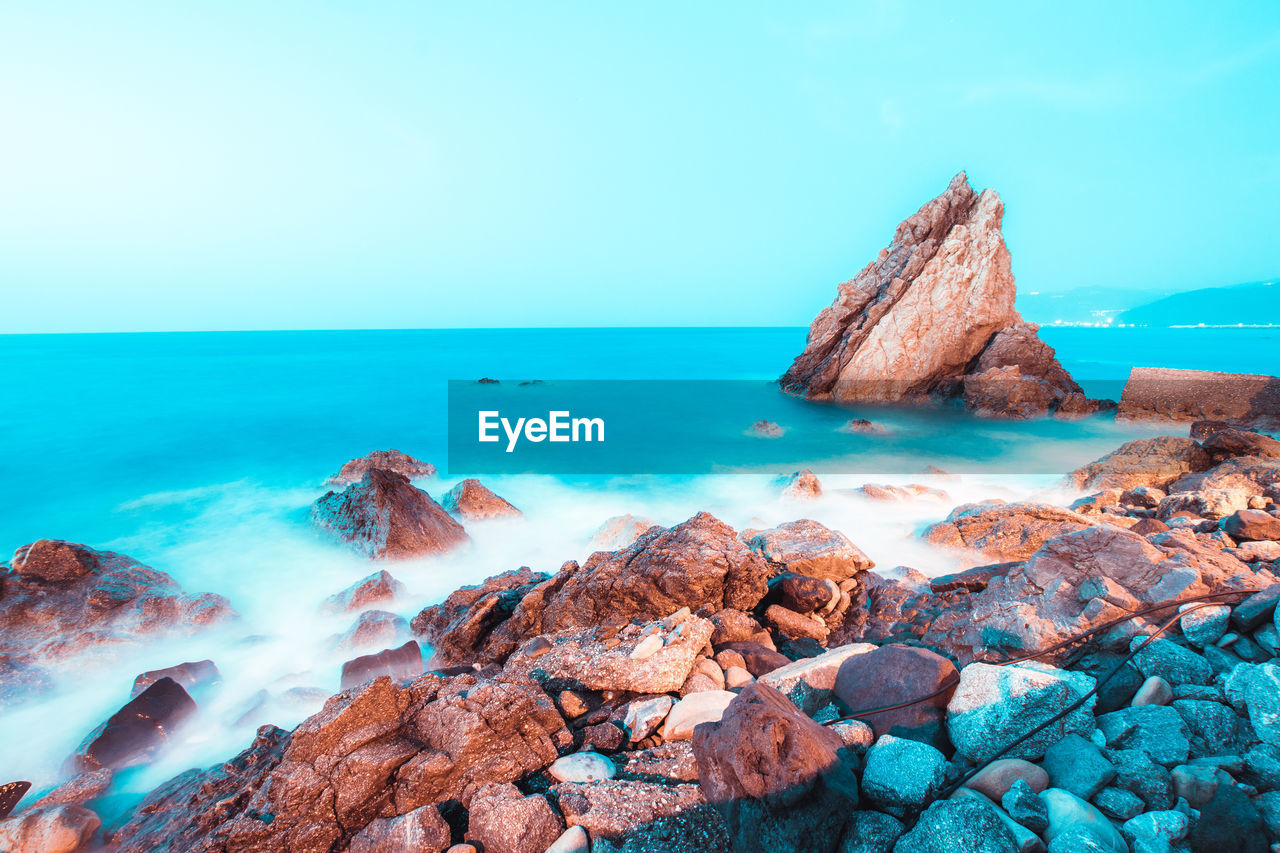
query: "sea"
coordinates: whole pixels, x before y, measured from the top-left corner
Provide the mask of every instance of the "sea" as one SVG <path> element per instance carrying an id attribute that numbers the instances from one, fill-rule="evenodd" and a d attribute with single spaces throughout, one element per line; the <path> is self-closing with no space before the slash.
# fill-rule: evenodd
<path id="1" fill-rule="evenodd" d="M 336 647 L 354 617 L 320 614 L 321 600 L 380 568 L 321 535 L 309 524 L 308 509 L 343 462 L 374 450 L 396 448 L 440 467 L 440 475 L 417 483 L 436 498 L 462 478 L 475 475 L 522 510 L 522 518 L 467 523 L 474 544 L 460 552 L 387 566 L 408 591 L 391 609 L 407 619 L 458 587 L 522 565 L 549 572 L 591 554 L 594 531 L 611 516 L 630 514 L 670 526 L 705 509 L 738 529 L 761 528 L 807 516 L 845 533 L 885 571 L 908 565 L 933 576 L 957 568 L 954 558 L 921 544 L 918 532 L 962 502 L 990 499 L 1066 498 L 1060 475 L 1134 438 L 1186 429 L 1101 418 L 999 422 L 952 413 L 836 408 L 783 396 L 774 382 L 805 344 L 804 328 L 579 328 L 373 331 L 314 331 L 0 336 L 0 562 L 20 546 L 41 538 L 64 539 L 126 554 L 172 576 L 189 592 L 217 592 L 229 598 L 240 619 L 186 639 L 144 643 L 60 669 L 55 691 L 0 710 L 0 776 L 33 781 L 31 799 L 58 782 L 61 763 L 93 729 L 126 702 L 136 673 L 192 660 L 213 659 L 222 682 L 197 693 L 198 718 L 178 731 L 156 762 L 120 774 L 114 794 L 97 806 L 108 823 L 121 818 L 142 794 L 184 769 L 215 765 L 247 747 L 258 725 L 295 726 L 337 690 L 341 663 L 353 655 Z M 620 395 L 639 412 L 663 410 L 656 398 L 688 382 L 713 383 L 715 424 L 671 433 L 672 463 L 659 475 L 620 457 L 596 474 L 453 470 L 449 464 L 449 381 L 559 382 L 568 409 L 589 412 L 602 395 Z M 1134 365 L 1280 375 L 1280 328 L 1043 328 L 1041 334 L 1089 394 L 1114 398 Z M 871 502 L 852 490 L 867 482 L 927 484 L 947 494 L 898 503 Z M 827 493 L 804 505 L 780 497 L 776 477 L 803 467 L 819 473 Z M 837 428 L 860 416 L 883 426 L 882 435 L 852 435 Z M 759 418 L 785 427 L 782 437 L 762 441 L 748 429 Z"/>

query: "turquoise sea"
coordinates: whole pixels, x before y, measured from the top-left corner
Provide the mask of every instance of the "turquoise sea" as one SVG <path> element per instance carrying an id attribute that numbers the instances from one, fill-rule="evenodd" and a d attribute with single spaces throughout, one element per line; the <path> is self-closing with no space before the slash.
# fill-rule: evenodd
<path id="1" fill-rule="evenodd" d="M 319 707 L 319 697 L 335 690 L 344 653 L 333 644 L 350 619 L 317 616 L 318 601 L 374 570 L 370 564 L 313 533 L 306 510 L 341 463 L 375 449 L 397 448 L 442 467 L 442 476 L 419 483 L 435 497 L 471 471 L 446 471 L 446 382 L 477 379 L 724 380 L 723 429 L 681 433 L 679 452 L 690 460 L 713 456 L 753 474 L 591 477 L 485 476 L 483 481 L 526 512 L 523 519 L 467 525 L 475 544 L 464 552 L 391 566 L 410 591 L 396 608 L 406 619 L 458 586 L 525 564 L 547 572 L 590 553 L 592 533 L 608 517 L 628 512 L 672 525 L 705 508 L 741 530 L 809 516 L 845 532 L 884 569 L 906 564 L 934 574 L 955 567 L 915 538 L 919 530 L 965 500 L 1027 497 L 1052 487 L 1057 475 L 1158 427 L 1108 421 L 1006 423 L 878 410 L 866 414 L 892 431 L 883 437 L 839 435 L 833 427 L 858 414 L 787 398 L 772 383 L 804 345 L 803 328 L 668 328 L 284 332 L 0 336 L 0 555 L 38 538 L 60 538 L 127 553 L 173 575 L 187 590 L 224 593 L 244 618 L 220 631 L 121 652 L 119 659 L 62 670 L 57 693 L 0 713 L 0 730 L 32 732 L 31 738 L 0 738 L 0 764 L 10 776 L 52 785 L 61 762 L 84 735 L 125 701 L 137 671 L 211 657 L 223 672 L 223 687 L 201 702 L 200 724 L 183 731 L 159 763 L 121 779 L 125 792 L 140 793 L 187 767 L 217 762 L 245 746 L 260 723 L 291 726 Z M 1063 363 L 1093 394 L 1114 396 L 1133 365 L 1280 374 L 1280 329 L 1044 328 Z M 869 481 L 925 482 L 947 490 L 948 499 L 879 505 L 844 490 Z M 822 474 L 829 496 L 802 508 L 781 499 L 771 477 L 804 465 Z M 763 416 L 784 424 L 789 433 L 774 441 L 725 443 Z M 932 480 L 917 473 L 931 463 L 966 475 Z M 654 401 L 632 400 L 641 412 Z"/>

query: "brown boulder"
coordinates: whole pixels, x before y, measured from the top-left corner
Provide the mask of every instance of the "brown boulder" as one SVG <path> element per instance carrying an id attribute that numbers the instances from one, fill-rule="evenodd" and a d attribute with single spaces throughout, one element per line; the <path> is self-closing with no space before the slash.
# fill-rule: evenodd
<path id="1" fill-rule="evenodd" d="M 0 822 L 0 848 L 9 853 L 75 853 L 84 850 L 101 823 L 97 815 L 80 805 L 72 804 L 60 804 L 28 808 L 19 815 Z"/>
<path id="2" fill-rule="evenodd" d="M 723 821 L 715 809 L 707 803 L 698 784 L 669 784 L 615 779 L 583 783 L 560 783 L 552 787 L 569 826 L 580 826 L 589 834 L 591 853 L 638 853 L 642 851 L 680 851 L 684 853 L 722 853 L 729 848 Z"/>
<path id="3" fill-rule="evenodd" d="M 418 460 L 395 449 L 386 451 L 374 451 L 364 457 L 352 460 L 344 464 L 338 473 L 328 479 L 327 485 L 344 486 L 359 482 L 371 469 L 381 469 L 398 473 L 410 479 L 433 476 L 438 472 L 433 465 Z"/>
<path id="4" fill-rule="evenodd" d="M 724 815 L 733 849 L 742 853 L 788 849 L 834 851 L 848 813 L 857 805 L 857 780 L 840 736 L 807 717 L 778 690 L 758 683 L 747 686 L 731 703 L 719 722 L 698 724 L 692 742 L 701 786 L 708 800 Z"/>
<path id="5" fill-rule="evenodd" d="M 1165 489 L 1174 481 L 1186 474 L 1207 470 L 1211 463 L 1208 453 L 1197 443 L 1189 439 L 1170 435 L 1132 441 L 1067 475 L 1067 483 L 1078 490 L 1091 491 L 1112 488 L 1127 490 L 1142 486 Z"/>
<path id="6" fill-rule="evenodd" d="M 492 518 L 522 516 L 521 511 L 483 485 L 478 479 L 469 478 L 461 481 L 443 496 L 441 502 L 445 509 L 462 517 L 476 520 Z"/>
<path id="7" fill-rule="evenodd" d="M 836 696 L 853 712 L 871 710 L 913 701 L 937 692 L 936 698 L 898 709 L 857 717 L 873 728 L 877 737 L 886 734 L 926 742 L 944 751 L 948 745 L 945 727 L 946 707 L 958 679 L 958 671 L 951 661 L 927 649 L 895 644 L 879 647 L 866 653 L 849 657 L 841 664 L 834 687 Z"/>
<path id="8" fill-rule="evenodd" d="M 312 504 L 312 520 L 318 526 L 329 531 L 370 558 L 400 559 L 444 552 L 469 541 L 466 531 L 438 504 L 426 493 L 413 487 L 404 475 L 374 467 L 359 481 L 340 493 L 331 491 Z"/>
<path id="9" fill-rule="evenodd" d="M 1266 540 L 1280 540 L 1280 519 L 1263 510 L 1241 510 L 1222 520 L 1220 526 L 1222 530 L 1236 540 L 1261 541 Z"/>
<path id="10" fill-rule="evenodd" d="M 774 585 L 779 594 L 782 605 L 793 611 L 806 614 L 828 609 L 839 599 L 840 588 L 832 581 L 788 572 L 774 580 Z"/>
<path id="11" fill-rule="evenodd" d="M 1186 473 L 1168 486 L 1171 493 L 1209 489 L 1240 490 L 1253 495 L 1264 494 L 1270 489 L 1280 488 L 1280 459 L 1264 457 L 1231 457 L 1207 470 Z"/>
<path id="12" fill-rule="evenodd" d="M 1227 458 L 1244 456 L 1253 457 L 1280 458 L 1280 442 L 1273 438 L 1256 432 L 1230 428 L 1226 428 L 1213 433 L 1202 442 L 1202 446 L 1216 464 Z"/>
<path id="13" fill-rule="evenodd" d="M 422 637 L 434 647 L 433 664 L 452 665 L 472 662 L 485 643 L 490 632 L 510 616 L 524 596 L 550 578 L 547 573 L 535 572 L 525 567 L 487 578 L 482 584 L 462 587 L 450 594 L 444 602 L 424 609 L 410 622 L 414 635 Z"/>
<path id="14" fill-rule="evenodd" d="M 1046 504 L 989 502 L 978 504 L 966 504 L 954 509 L 945 520 L 926 529 L 923 537 L 935 545 L 974 551 L 1002 560 L 1018 560 L 1027 558 L 1052 537 L 1093 526 L 1089 519 L 1075 512 Z"/>
<path id="15" fill-rule="evenodd" d="M 353 612 L 363 610 L 374 605 L 391 603 L 404 592 L 404 586 L 385 570 L 380 570 L 358 581 L 346 589 L 327 598 L 322 605 L 322 610 L 327 613 Z"/>
<path id="16" fill-rule="evenodd" d="M 542 853 L 558 838 L 565 828 L 564 822 L 543 794 L 525 796 L 511 783 L 492 783 L 482 786 L 473 796 L 468 813 L 467 839 L 479 843 L 480 849 L 488 853 Z"/>
<path id="17" fill-rule="evenodd" d="M 341 689 L 346 690 L 385 675 L 395 681 L 404 681 L 418 677 L 423 671 L 423 662 L 420 647 L 416 641 L 411 640 L 396 648 L 387 649 L 377 653 L 361 656 L 348 661 L 343 665 L 341 675 Z"/>
<path id="18" fill-rule="evenodd" d="M 221 674 L 211 659 L 192 662 L 187 662 L 174 666 L 142 673 L 135 678 L 131 692 L 131 698 L 135 697 L 156 682 L 163 678 L 170 678 L 183 687 L 189 689 L 205 684 L 214 683 L 220 680 Z"/>
<path id="19" fill-rule="evenodd" d="M 1124 419 L 1165 419 L 1179 421 L 1220 420 L 1238 424 L 1258 423 L 1273 426 L 1280 420 L 1280 379 L 1266 375 L 1240 374 L 1178 369 L 1134 367 L 1122 392 L 1117 417 Z"/>
<path id="20" fill-rule="evenodd" d="M 741 536 L 752 550 L 770 563 L 794 573 L 839 582 L 874 567 L 874 563 L 842 533 L 832 530 L 813 520 L 803 519 L 779 525 L 767 530 L 745 530 Z"/>
<path id="21" fill-rule="evenodd" d="M 181 685 L 171 678 L 165 677 L 153 683 L 114 714 L 97 730 L 87 738 L 85 743 L 68 764 L 68 775 L 105 767 L 113 770 L 145 762 L 161 749 L 175 729 L 196 711 L 196 705 Z"/>
<path id="22" fill-rule="evenodd" d="M 596 531 L 591 541 L 591 547 L 597 550 L 614 551 L 629 547 L 643 532 L 658 525 L 650 519 L 629 514 L 608 518 Z"/>
<path id="23" fill-rule="evenodd" d="M 435 805 L 428 805 L 395 817 L 375 819 L 352 839 L 348 853 L 401 853 L 408 850 L 417 853 L 442 853 L 451 846 L 451 830 Z"/>

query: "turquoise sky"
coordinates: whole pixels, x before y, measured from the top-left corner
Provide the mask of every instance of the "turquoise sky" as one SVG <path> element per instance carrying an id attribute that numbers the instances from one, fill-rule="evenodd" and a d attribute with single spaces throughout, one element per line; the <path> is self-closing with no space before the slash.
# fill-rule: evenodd
<path id="1" fill-rule="evenodd" d="M 1280 276 L 1280 3 L 562 3 L 8 2 L 0 10 L 0 331 L 46 331 L 570 325 L 804 325 L 888 241 L 897 222 L 940 191 L 958 169 L 1005 196 L 1007 234 L 1020 291 L 1059 291 L 1084 286 L 1168 291 Z"/>

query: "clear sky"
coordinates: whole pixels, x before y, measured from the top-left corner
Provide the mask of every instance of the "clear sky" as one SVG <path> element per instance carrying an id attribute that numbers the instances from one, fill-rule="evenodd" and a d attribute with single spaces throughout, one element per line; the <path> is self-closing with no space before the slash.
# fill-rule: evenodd
<path id="1" fill-rule="evenodd" d="M 894 226 L 965 168 L 976 187 L 996 187 L 1007 202 L 1006 233 L 1020 290 L 1059 291 L 1084 286 L 1170 291 L 1280 276 L 1280 4 L 1267 2 L 741 3 L 236 2 L 5 2 L 0 5 L 0 332 L 564 325 L 804 325 L 890 239 Z"/>

